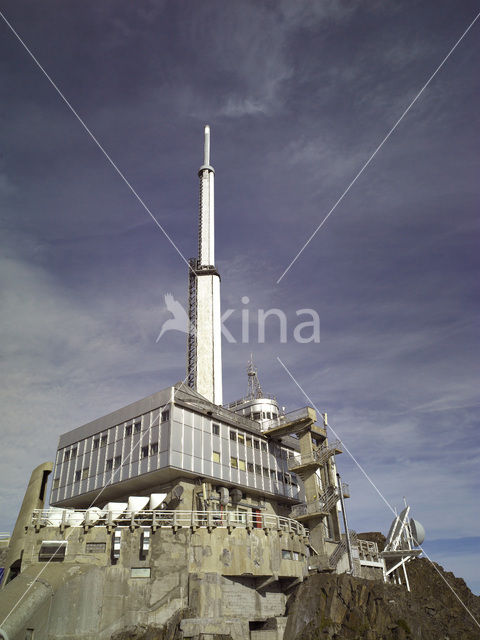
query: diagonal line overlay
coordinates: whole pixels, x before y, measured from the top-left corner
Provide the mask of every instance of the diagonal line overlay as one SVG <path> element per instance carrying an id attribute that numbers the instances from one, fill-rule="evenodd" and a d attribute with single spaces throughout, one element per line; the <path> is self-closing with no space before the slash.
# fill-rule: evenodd
<path id="1" fill-rule="evenodd" d="M 0 9 L 0 16 L 13 34 L 26 51 L 43 74 L 72 113 L 95 144 L 100 150 L 110 164 L 123 181 L 134 196 L 156 225 L 161 231 L 180 257 L 187 265 L 190 270 L 191 268 L 189 263 L 168 233 L 152 212 L 126 177 L 75 109 L 27 45 Z"/>
<path id="2" fill-rule="evenodd" d="M 391 505 L 378 488 L 362 466 L 348 448 L 335 430 L 330 424 L 327 424 L 335 437 L 342 442 L 342 446 L 365 477 L 375 490 L 382 500 L 392 512 L 396 517 L 397 515 L 396 511 Z M 418 545 L 422 552 L 430 562 L 435 569 L 442 580 L 448 587 L 479 628 L 480 628 L 480 623 L 441 573 L 433 561 L 420 545 Z M 277 355 L 277 360 L 300 391 L 317 413 L 321 414 L 321 412 L 287 367 Z"/>
<path id="3" fill-rule="evenodd" d="M 11 609 L 0 625 L 0 630 L 11 615 L 19 605 L 50 563 L 55 557 L 58 551 L 58 548 L 45 564 L 32 581 L 19 599 Z M 139 437 L 138 443 L 134 446 L 128 456 L 122 461 L 122 465 L 116 469 L 113 469 L 109 480 L 100 490 L 92 501 L 87 509 L 92 507 L 102 494 L 107 487 L 114 482 L 115 477 L 119 472 L 124 463 L 128 461 L 142 441 L 142 437 Z M 187 377 L 185 378 L 173 395 L 173 399 L 168 402 L 172 403 L 175 398 L 177 391 L 180 391 L 185 384 Z M 74 530 L 73 526 L 64 538 L 67 542 Z M 161 413 L 159 409 L 158 417 L 153 421 L 155 422 L 160 419 Z M 153 423 L 149 428 L 156 425 Z"/>
<path id="4" fill-rule="evenodd" d="M 328 212 L 322 221 L 313 232 L 281 275 L 276 282 L 277 286 L 292 267 L 309 244 L 353 186 L 361 175 L 396 129 L 401 122 L 408 113 L 443 66 L 473 26 L 480 16 L 479 12 L 447 54 L 419 91 L 387 134 L 373 152 Z"/>

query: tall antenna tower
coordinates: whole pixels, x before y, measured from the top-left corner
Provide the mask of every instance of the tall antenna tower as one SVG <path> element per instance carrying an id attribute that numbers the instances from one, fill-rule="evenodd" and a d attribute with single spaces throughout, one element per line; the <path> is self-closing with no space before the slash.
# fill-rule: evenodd
<path id="1" fill-rule="evenodd" d="M 215 267 L 214 250 L 214 170 L 210 163 L 210 127 L 206 124 L 204 132 L 204 162 L 198 173 L 200 181 L 200 198 L 198 236 L 198 258 L 189 260 L 189 326 L 187 346 L 187 384 L 215 404 L 222 405 L 222 371 L 221 338 L 220 285 L 220 277 Z"/>
<path id="2" fill-rule="evenodd" d="M 248 385 L 248 398 L 254 399 L 263 397 L 263 393 L 258 376 L 257 368 L 253 362 L 253 355 L 252 353 L 247 367 Z"/>

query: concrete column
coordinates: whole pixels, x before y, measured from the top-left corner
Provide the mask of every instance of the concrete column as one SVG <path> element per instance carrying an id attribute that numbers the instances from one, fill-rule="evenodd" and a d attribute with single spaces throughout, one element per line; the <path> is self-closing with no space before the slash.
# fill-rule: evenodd
<path id="1" fill-rule="evenodd" d="M 49 476 L 53 468 L 53 462 L 46 462 L 34 469 L 30 478 L 11 538 L 5 566 L 5 573 L 2 585 L 2 588 L 21 571 L 21 563 L 26 535 L 25 527 L 30 526 L 32 514 L 35 509 L 43 509 L 45 504 L 46 492 L 46 487 Z"/>

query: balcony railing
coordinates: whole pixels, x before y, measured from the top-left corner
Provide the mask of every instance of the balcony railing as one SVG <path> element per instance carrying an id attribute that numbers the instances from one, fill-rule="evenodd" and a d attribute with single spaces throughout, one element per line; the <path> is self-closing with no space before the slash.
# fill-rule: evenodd
<path id="1" fill-rule="evenodd" d="M 263 431 L 301 420 L 311 418 L 311 412 L 315 411 L 308 406 L 283 415 L 273 419 L 262 422 L 262 431 Z"/>
<path id="2" fill-rule="evenodd" d="M 377 543 L 370 541 L 359 539 L 358 538 L 357 542 L 360 560 L 376 562 L 380 562 L 378 547 Z"/>
<path id="3" fill-rule="evenodd" d="M 314 464 L 323 465 L 328 459 L 328 458 L 335 454 L 335 451 L 339 449 L 341 445 L 341 441 L 337 440 L 328 446 L 323 446 L 308 454 L 304 455 L 298 455 L 290 457 L 287 462 L 289 470 L 303 465 Z"/>
<path id="4" fill-rule="evenodd" d="M 339 500 L 338 490 L 331 486 L 320 498 L 308 503 L 296 505 L 292 508 L 291 515 L 294 518 L 303 517 L 320 513 L 328 513 Z"/>
<path id="5" fill-rule="evenodd" d="M 276 396 L 270 394 L 266 394 L 262 393 L 261 397 L 257 398 L 250 396 L 246 396 L 238 400 L 232 402 L 228 404 L 224 405 L 224 408 L 232 410 L 233 409 L 248 402 L 253 402 L 258 401 L 259 403 L 264 399 L 272 400 L 276 401 Z"/>
<path id="6" fill-rule="evenodd" d="M 75 510 L 55 508 L 40 510 L 35 510 L 32 515 L 32 525 L 38 528 L 43 527 L 67 527 L 110 526 L 118 528 L 179 528 L 195 528 L 204 527 L 209 529 L 220 528 L 239 528 L 273 530 L 290 532 L 302 537 L 308 535 L 308 530 L 300 523 L 293 519 L 273 514 L 248 512 L 210 511 L 170 511 L 164 510 L 129 512 L 127 510 L 120 513 L 99 509 Z"/>

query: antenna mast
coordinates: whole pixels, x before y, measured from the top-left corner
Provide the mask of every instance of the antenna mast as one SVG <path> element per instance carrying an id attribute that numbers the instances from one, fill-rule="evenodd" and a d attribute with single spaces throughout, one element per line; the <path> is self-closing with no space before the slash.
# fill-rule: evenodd
<path id="1" fill-rule="evenodd" d="M 253 362 L 253 355 L 252 353 L 247 367 L 248 385 L 248 398 L 255 399 L 263 397 L 263 393 L 258 376 L 257 368 Z"/>

